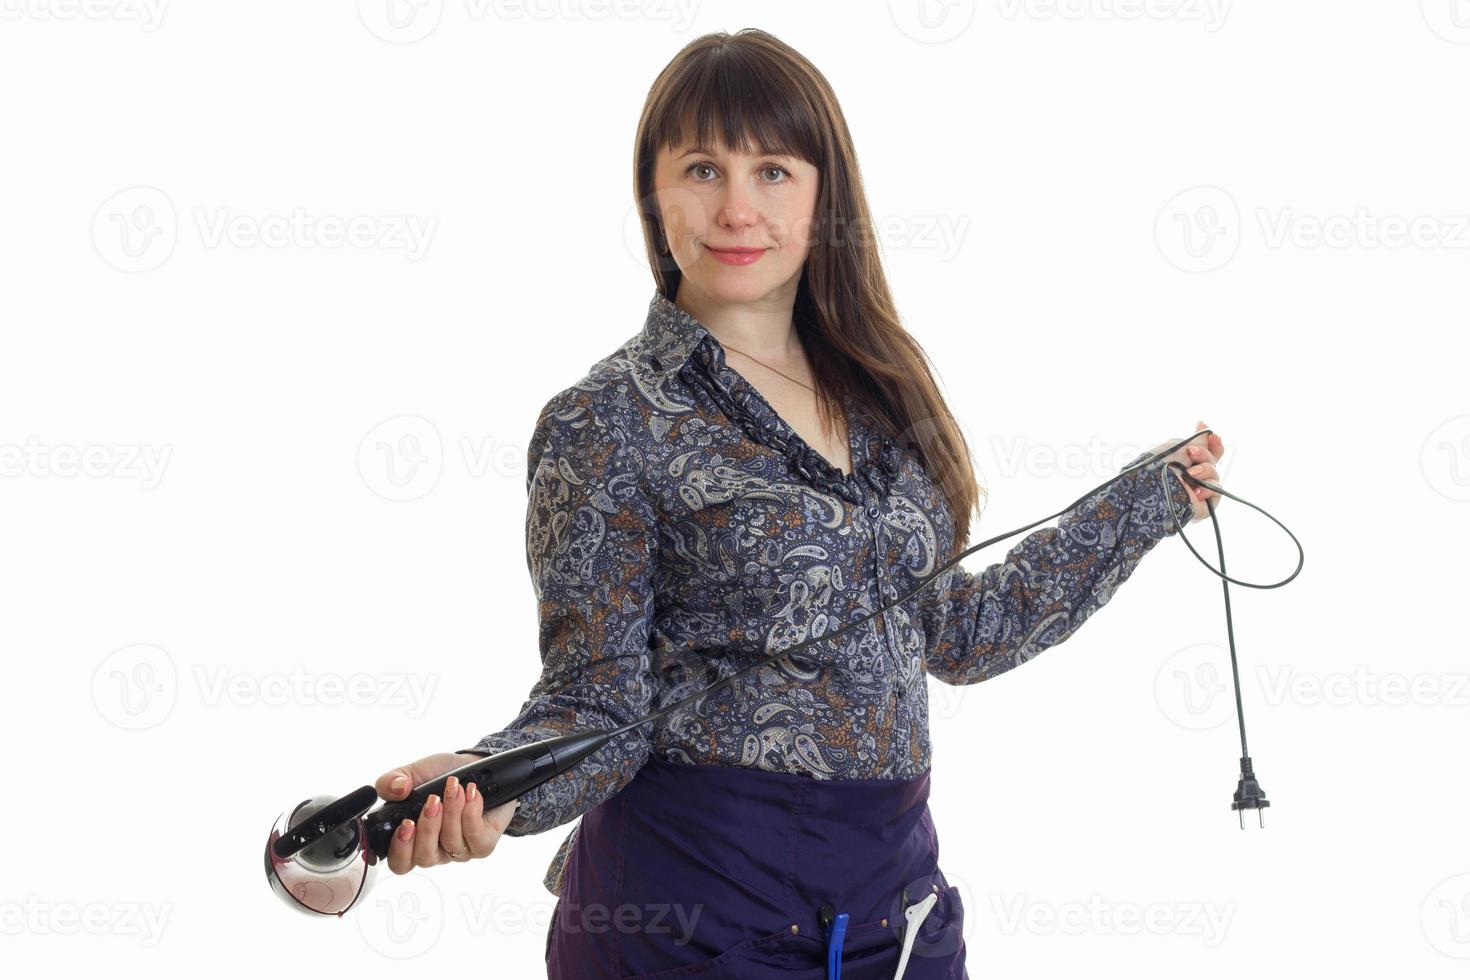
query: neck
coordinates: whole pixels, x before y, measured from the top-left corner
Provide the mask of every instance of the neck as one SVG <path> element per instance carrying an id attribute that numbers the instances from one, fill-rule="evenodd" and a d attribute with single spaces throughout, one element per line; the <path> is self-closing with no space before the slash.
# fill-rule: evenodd
<path id="1" fill-rule="evenodd" d="M 800 363 L 803 351 L 794 326 L 792 315 L 794 296 L 772 295 L 748 302 L 730 303 L 717 301 L 696 289 L 685 278 L 681 283 L 674 301 L 676 305 L 700 321 L 722 346 L 731 347 L 763 361 L 778 364 Z"/>

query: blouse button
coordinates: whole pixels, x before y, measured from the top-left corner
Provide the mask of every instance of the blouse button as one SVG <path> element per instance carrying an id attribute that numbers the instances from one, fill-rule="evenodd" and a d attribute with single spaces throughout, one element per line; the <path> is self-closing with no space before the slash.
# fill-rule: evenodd
<path id="1" fill-rule="evenodd" d="M 876 504 L 869 504 L 867 510 L 868 515 L 875 518 L 879 516 L 881 512 L 881 508 Z"/>

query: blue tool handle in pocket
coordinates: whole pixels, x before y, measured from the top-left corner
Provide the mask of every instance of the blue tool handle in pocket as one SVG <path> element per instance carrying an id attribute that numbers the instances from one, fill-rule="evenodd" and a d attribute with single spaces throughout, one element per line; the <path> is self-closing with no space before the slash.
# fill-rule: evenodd
<path id="1" fill-rule="evenodd" d="M 840 980 L 842 948 L 849 917 L 849 913 L 844 912 L 834 915 L 829 931 L 828 956 L 828 980 Z"/>

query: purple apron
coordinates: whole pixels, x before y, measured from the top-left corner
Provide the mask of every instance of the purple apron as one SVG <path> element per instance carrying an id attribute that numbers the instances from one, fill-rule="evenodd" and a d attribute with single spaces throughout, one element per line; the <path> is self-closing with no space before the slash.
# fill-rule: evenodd
<path id="1" fill-rule="evenodd" d="M 833 912 L 849 914 L 841 958 L 843 980 L 893 980 L 903 937 L 905 907 L 935 892 L 937 900 L 918 929 L 903 980 L 966 980 L 963 910 L 957 889 L 949 885 L 937 864 L 937 838 L 928 807 L 929 772 L 909 780 L 825 780 L 740 767 L 678 764 L 652 757 L 623 789 L 585 813 L 568 856 L 548 938 L 547 961 L 550 980 L 661 980 L 685 977 L 820 980 L 828 978 L 828 936 L 824 926 Z"/>

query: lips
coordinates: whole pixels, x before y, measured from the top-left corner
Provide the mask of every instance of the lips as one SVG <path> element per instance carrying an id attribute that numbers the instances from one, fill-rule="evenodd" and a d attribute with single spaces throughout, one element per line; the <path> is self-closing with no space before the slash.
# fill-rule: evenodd
<path id="1" fill-rule="evenodd" d="M 706 244 L 707 249 L 715 260 L 728 265 L 749 265 L 759 260 L 767 249 L 762 248 L 742 247 L 722 248 Z"/>

